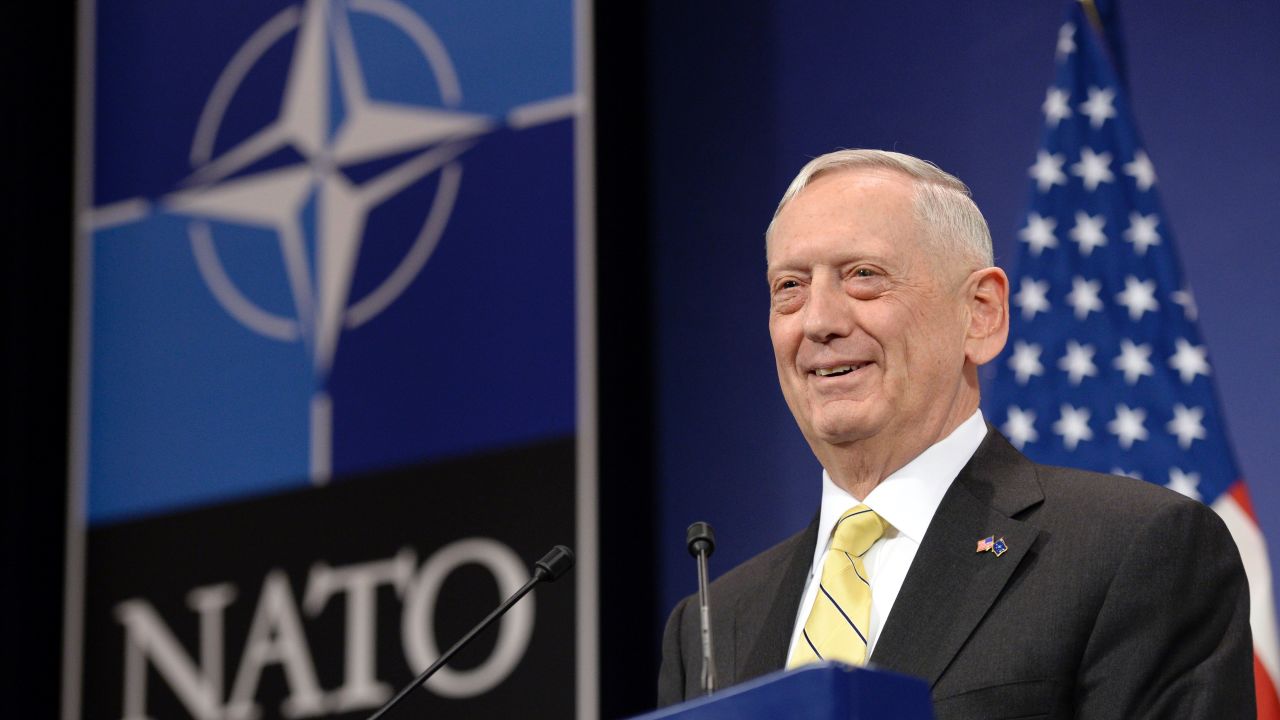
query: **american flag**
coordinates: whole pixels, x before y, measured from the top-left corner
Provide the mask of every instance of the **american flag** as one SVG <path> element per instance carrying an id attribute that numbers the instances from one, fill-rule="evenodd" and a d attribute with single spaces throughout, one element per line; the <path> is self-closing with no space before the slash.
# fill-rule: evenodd
<path id="1" fill-rule="evenodd" d="M 1140 139 L 1094 3 L 1072 1 L 1056 39 L 1056 78 L 1043 99 L 1043 139 L 1030 168 L 1031 201 L 1019 238 L 1016 272 L 1011 280 L 1011 345 L 988 368 L 985 403 L 989 417 L 1017 447 L 1039 462 L 1127 475 L 1165 486 L 1210 505 L 1227 523 L 1241 552 L 1250 581 L 1259 718 L 1280 720 L 1276 689 L 1280 666 L 1267 550 L 1232 453 L 1214 385 L 1212 360 L 1198 330 L 1195 299 L 1181 272 L 1170 228 L 1158 198 L 1156 173 Z"/>

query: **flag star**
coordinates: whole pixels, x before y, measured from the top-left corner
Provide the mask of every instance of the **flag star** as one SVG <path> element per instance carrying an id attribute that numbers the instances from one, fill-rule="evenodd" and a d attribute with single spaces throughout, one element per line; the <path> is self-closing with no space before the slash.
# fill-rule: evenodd
<path id="1" fill-rule="evenodd" d="M 1191 322 L 1197 321 L 1198 315 L 1198 307 L 1190 288 L 1171 292 L 1171 298 L 1174 303 L 1182 307 L 1186 319 Z"/>
<path id="2" fill-rule="evenodd" d="M 1099 296 L 1101 281 L 1090 281 L 1076 275 L 1072 281 L 1072 290 L 1066 297 L 1067 302 L 1074 308 L 1074 313 L 1077 319 L 1084 320 L 1090 311 L 1101 311 L 1103 304 Z"/>
<path id="3" fill-rule="evenodd" d="M 1072 116 L 1072 112 L 1069 105 L 1069 92 L 1063 89 L 1055 87 L 1050 87 L 1041 108 L 1045 116 L 1046 125 L 1054 127 L 1058 126 L 1062 120 Z"/>
<path id="4" fill-rule="evenodd" d="M 1169 359 L 1169 365 L 1177 370 L 1184 384 L 1190 384 L 1197 375 L 1210 375 L 1210 367 L 1207 361 L 1207 346 L 1193 346 L 1183 338 L 1178 338 L 1175 342 L 1175 353 Z"/>
<path id="5" fill-rule="evenodd" d="M 1173 407 L 1174 417 L 1167 423 L 1166 428 L 1169 433 L 1177 437 L 1179 445 L 1184 450 L 1189 449 L 1194 440 L 1206 438 L 1206 430 L 1203 425 L 1204 409 L 1199 407 L 1189 408 L 1179 403 Z"/>
<path id="6" fill-rule="evenodd" d="M 1180 469 L 1175 467 L 1170 469 L 1169 475 L 1170 479 L 1166 487 L 1194 500 L 1201 500 L 1201 496 L 1198 490 L 1198 485 L 1200 478 L 1198 473 L 1185 473 Z"/>
<path id="7" fill-rule="evenodd" d="M 1142 480 L 1143 478 L 1140 472 L 1136 471 L 1127 471 L 1117 466 L 1112 468 L 1111 474 L 1121 476 L 1127 477 L 1138 480 Z"/>
<path id="8" fill-rule="evenodd" d="M 1138 321 L 1145 312 L 1158 310 L 1159 305 L 1155 298 L 1155 291 L 1156 285 L 1154 280 L 1140 281 L 1135 277 L 1131 275 L 1125 278 L 1125 289 L 1117 295 L 1117 302 L 1127 307 L 1132 321 Z"/>
<path id="9" fill-rule="evenodd" d="M 1046 192 L 1054 185 L 1066 185 L 1067 177 L 1062 168 L 1066 160 L 1061 154 L 1051 154 L 1043 150 L 1038 150 L 1035 164 L 1028 171 L 1029 176 L 1035 179 L 1040 193 Z"/>
<path id="10" fill-rule="evenodd" d="M 1100 154 L 1096 153 L 1090 148 L 1086 147 L 1081 150 L 1081 160 L 1071 166 L 1072 174 L 1081 178 L 1085 188 L 1089 191 L 1094 191 L 1101 182 L 1114 182 L 1114 175 L 1110 168 L 1112 158 L 1110 153 L 1104 152 Z"/>
<path id="11" fill-rule="evenodd" d="M 1069 22 L 1064 24 L 1059 28 L 1056 50 L 1056 57 L 1060 60 L 1068 56 L 1077 49 L 1074 40 L 1075 28 L 1074 24 Z"/>
<path id="12" fill-rule="evenodd" d="M 1060 409 L 1060 417 L 1052 426 L 1054 433 L 1062 437 L 1064 446 L 1070 451 L 1074 450 L 1080 442 L 1092 439 L 1093 433 L 1088 424 L 1090 413 L 1087 408 L 1075 408 L 1069 404 L 1063 403 Z"/>
<path id="13" fill-rule="evenodd" d="M 1089 88 L 1087 100 L 1079 106 L 1080 111 L 1090 118 L 1090 125 L 1094 128 L 1101 128 L 1107 119 L 1116 117 L 1116 111 L 1113 104 L 1115 97 L 1115 90 L 1111 88 L 1099 88 L 1095 86 Z"/>
<path id="14" fill-rule="evenodd" d="M 1039 437 L 1034 425 L 1036 417 L 1035 412 L 1030 410 L 1025 411 L 1016 406 L 1009 406 L 1006 423 L 1000 428 L 1013 444 L 1020 450 L 1029 442 L 1035 442 Z"/>
<path id="15" fill-rule="evenodd" d="M 1082 255 L 1089 256 L 1094 248 L 1107 244 L 1107 239 L 1103 231 L 1106 221 L 1105 215 L 1091 216 L 1082 211 L 1077 211 L 1075 215 L 1076 224 L 1069 233 L 1070 237 L 1079 244 L 1079 249 Z"/>
<path id="16" fill-rule="evenodd" d="M 1093 361 L 1093 357 L 1096 351 L 1091 345 L 1081 345 L 1074 340 L 1068 340 L 1065 354 L 1059 360 L 1058 367 L 1068 374 L 1069 379 L 1072 385 L 1079 385 L 1085 376 L 1097 376 L 1098 372 L 1097 368 Z"/>
<path id="17" fill-rule="evenodd" d="M 1024 319 L 1032 320 L 1037 312 L 1047 312 L 1051 306 L 1046 296 L 1050 285 L 1047 280 L 1039 281 L 1023 276 L 1020 289 L 1013 299 L 1015 304 L 1022 309 Z"/>
<path id="18" fill-rule="evenodd" d="M 1122 371 L 1127 384 L 1134 385 L 1143 376 L 1154 376 L 1154 365 L 1149 361 L 1152 351 L 1151 345 L 1136 345 L 1127 338 L 1120 341 L 1120 354 L 1114 359 L 1114 367 Z"/>
<path id="19" fill-rule="evenodd" d="M 1107 426 L 1108 431 L 1117 436 L 1119 444 L 1123 449 L 1128 450 L 1136 440 L 1148 440 L 1148 432 L 1145 427 L 1146 411 L 1141 408 L 1132 409 L 1124 404 L 1117 404 L 1116 409 L 1116 416 Z"/>
<path id="20" fill-rule="evenodd" d="M 1018 383 L 1024 385 L 1028 382 L 1031 376 L 1042 376 L 1044 369 L 1039 359 L 1042 351 L 1041 347 L 1036 344 L 1029 344 L 1019 340 L 1015 342 L 1014 351 L 1009 361 L 1009 365 L 1014 371 Z"/>
<path id="21" fill-rule="evenodd" d="M 1134 178 L 1136 185 L 1140 191 L 1148 191 L 1156 182 L 1157 178 L 1152 163 L 1144 150 L 1137 150 L 1133 160 L 1123 166 L 1124 173 Z"/>
<path id="22" fill-rule="evenodd" d="M 1133 244 L 1139 256 L 1144 256 L 1146 251 L 1150 246 L 1160 244 L 1161 237 L 1156 230 L 1156 226 L 1160 223 L 1158 214 L 1144 215 L 1137 212 L 1131 212 L 1129 217 L 1130 223 L 1129 227 L 1124 233 L 1124 239 Z"/>
<path id="23" fill-rule="evenodd" d="M 1052 217 L 1045 218 L 1032 211 L 1028 218 L 1027 224 L 1019 233 L 1019 238 L 1028 243 L 1032 256 L 1039 256 L 1043 249 L 1057 247 L 1057 239 L 1055 234 L 1056 224 L 1056 219 Z"/>

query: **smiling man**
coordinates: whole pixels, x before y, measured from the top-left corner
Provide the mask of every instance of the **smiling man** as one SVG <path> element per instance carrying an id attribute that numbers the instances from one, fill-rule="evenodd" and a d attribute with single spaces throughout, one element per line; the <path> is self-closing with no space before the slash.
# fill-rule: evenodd
<path id="1" fill-rule="evenodd" d="M 1148 483 L 1032 464 L 985 422 L 979 407 L 978 367 L 999 355 L 1008 336 L 1008 279 L 993 263 L 989 230 L 963 182 L 928 163 L 899 153 L 845 149 L 806 164 L 787 190 L 766 233 L 769 326 L 782 393 L 823 470 L 821 507 L 810 527 L 726 574 L 711 586 L 717 676 L 723 685 L 824 659 L 876 666 L 922 677 L 930 684 L 938 718 L 1059 717 L 1254 717 L 1247 586 L 1237 551 L 1222 522 L 1203 505 Z M 666 705 L 699 694 L 701 651 L 696 597 L 677 606 L 666 629 L 658 700 Z"/>

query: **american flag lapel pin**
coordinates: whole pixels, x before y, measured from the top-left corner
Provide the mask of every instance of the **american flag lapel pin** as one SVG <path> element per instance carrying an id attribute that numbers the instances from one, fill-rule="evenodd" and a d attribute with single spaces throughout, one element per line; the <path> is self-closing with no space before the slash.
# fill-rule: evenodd
<path id="1" fill-rule="evenodd" d="M 995 541 L 992 547 L 992 551 L 995 556 L 999 557 L 1007 551 L 1008 547 L 1003 537 L 1002 537 Z"/>
<path id="2" fill-rule="evenodd" d="M 990 551 L 993 549 L 995 542 L 995 535 L 983 539 L 979 539 L 977 542 L 976 552 L 978 553 Z"/>

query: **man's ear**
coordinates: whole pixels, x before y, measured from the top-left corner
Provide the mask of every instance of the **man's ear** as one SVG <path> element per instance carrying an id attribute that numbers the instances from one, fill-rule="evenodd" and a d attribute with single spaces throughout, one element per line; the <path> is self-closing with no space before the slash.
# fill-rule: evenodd
<path id="1" fill-rule="evenodd" d="M 965 299 L 969 306 L 968 325 L 964 347 L 966 359 L 975 366 L 980 366 L 994 359 L 1004 347 L 1007 341 L 1009 329 L 1009 281 L 1004 271 L 996 267 L 988 267 L 971 273 L 966 283 Z"/>

